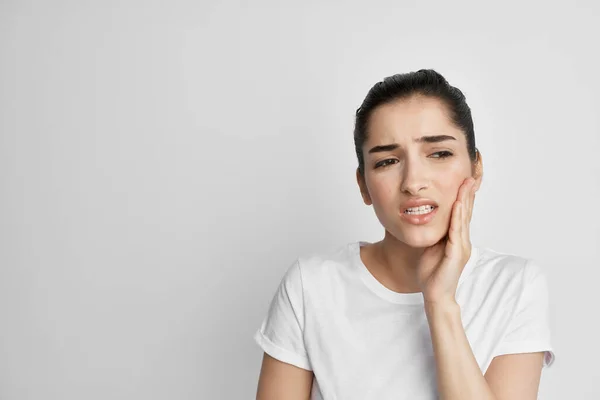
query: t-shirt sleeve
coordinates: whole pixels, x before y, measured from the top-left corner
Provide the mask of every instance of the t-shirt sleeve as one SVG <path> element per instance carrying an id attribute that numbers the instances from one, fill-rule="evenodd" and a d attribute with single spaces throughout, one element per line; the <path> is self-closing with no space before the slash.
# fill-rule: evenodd
<path id="1" fill-rule="evenodd" d="M 549 367 L 555 360 L 554 350 L 551 342 L 551 334 L 549 320 L 549 293 L 547 280 L 543 269 L 534 261 L 528 260 L 523 272 L 523 284 L 519 298 L 507 330 L 495 354 L 499 355 L 521 353 L 544 352 L 544 367 Z"/>
<path id="2" fill-rule="evenodd" d="M 274 296 L 271 301 L 268 312 L 254 336 L 255 342 L 269 355 L 283 362 L 308 370 L 313 370 L 304 345 L 304 298 L 302 276 L 300 266 L 300 259 L 297 260 L 289 267 L 281 281 Z"/>

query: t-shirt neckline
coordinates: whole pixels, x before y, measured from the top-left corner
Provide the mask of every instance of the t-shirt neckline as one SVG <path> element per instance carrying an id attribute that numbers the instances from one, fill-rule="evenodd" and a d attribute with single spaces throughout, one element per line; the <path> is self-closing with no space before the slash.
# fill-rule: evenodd
<path id="1" fill-rule="evenodd" d="M 396 292 L 388 288 L 375 278 L 365 265 L 360 256 L 360 248 L 367 244 L 372 244 L 371 242 L 363 241 L 357 241 L 350 244 L 351 255 L 353 264 L 357 269 L 361 279 L 370 290 L 380 297 L 392 303 L 414 305 L 423 304 L 424 300 L 422 292 L 408 293 L 402 293 Z M 471 271 L 478 257 L 478 248 L 473 244 L 471 250 L 471 255 L 460 276 L 458 285 L 460 285 L 465 278 Z"/>

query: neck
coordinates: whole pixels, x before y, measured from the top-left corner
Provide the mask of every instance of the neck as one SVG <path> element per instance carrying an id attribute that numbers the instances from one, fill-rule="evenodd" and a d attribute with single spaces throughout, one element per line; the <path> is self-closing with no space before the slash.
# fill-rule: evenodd
<path id="1" fill-rule="evenodd" d="M 393 282 L 395 287 L 400 288 L 401 292 L 412 293 L 421 291 L 417 277 L 417 268 L 423 253 L 425 249 L 412 247 L 398 240 L 386 231 L 384 239 L 376 243 L 377 247 L 377 255 L 384 271 Z"/>

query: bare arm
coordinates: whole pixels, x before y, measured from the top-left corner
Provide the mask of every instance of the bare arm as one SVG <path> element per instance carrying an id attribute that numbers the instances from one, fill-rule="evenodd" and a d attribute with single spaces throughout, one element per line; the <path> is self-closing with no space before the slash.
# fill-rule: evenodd
<path id="1" fill-rule="evenodd" d="M 542 367 L 543 353 L 535 353 L 504 355 L 494 358 L 484 377 L 475 358 L 465 333 L 461 320 L 460 307 L 455 303 L 445 303 L 436 305 L 429 304 L 425 307 L 430 329 L 436 364 L 438 387 L 441 400 L 535 400 L 537 396 Z"/>
<path id="2" fill-rule="evenodd" d="M 259 379 L 257 393 L 257 400 L 309 400 L 312 388 L 313 372 L 280 361 L 272 357 L 265 352 L 263 358 Z"/>
<path id="3" fill-rule="evenodd" d="M 484 377 L 473 354 L 462 325 L 458 304 L 445 307 L 426 307 L 436 362 L 439 394 L 441 400 L 536 400 L 538 391 L 543 359 L 543 352 L 503 355 L 494 358 Z M 257 400 L 309 400 L 312 387 L 313 372 L 278 360 L 264 353 L 257 391 Z"/>
<path id="4" fill-rule="evenodd" d="M 535 353 L 512 354 L 504 355 L 495 357 L 486 372 L 485 377 L 491 389 L 496 395 L 497 399 L 537 399 L 544 353 L 542 352 L 533 352 Z"/>

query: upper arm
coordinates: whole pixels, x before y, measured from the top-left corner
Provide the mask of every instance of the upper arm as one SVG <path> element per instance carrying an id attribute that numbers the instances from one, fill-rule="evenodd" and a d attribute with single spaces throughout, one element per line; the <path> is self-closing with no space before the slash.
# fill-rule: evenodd
<path id="1" fill-rule="evenodd" d="M 278 360 L 270 356 L 265 351 L 263 358 L 258 384 L 257 395 L 257 400 L 309 400 L 312 388 L 313 372 Z"/>
<path id="2" fill-rule="evenodd" d="M 268 313 L 254 336 L 255 341 L 263 350 L 263 357 L 257 392 L 257 400 L 308 400 L 311 394 L 313 377 L 311 361 L 304 342 L 304 323 L 305 317 L 302 273 L 298 258 L 288 269 L 271 301 Z"/>
<path id="3" fill-rule="evenodd" d="M 536 352 L 534 353 L 508 354 L 495 357 L 491 363 L 485 374 L 485 379 L 498 400 L 535 400 L 537 397 L 543 364 L 544 352 Z"/>

